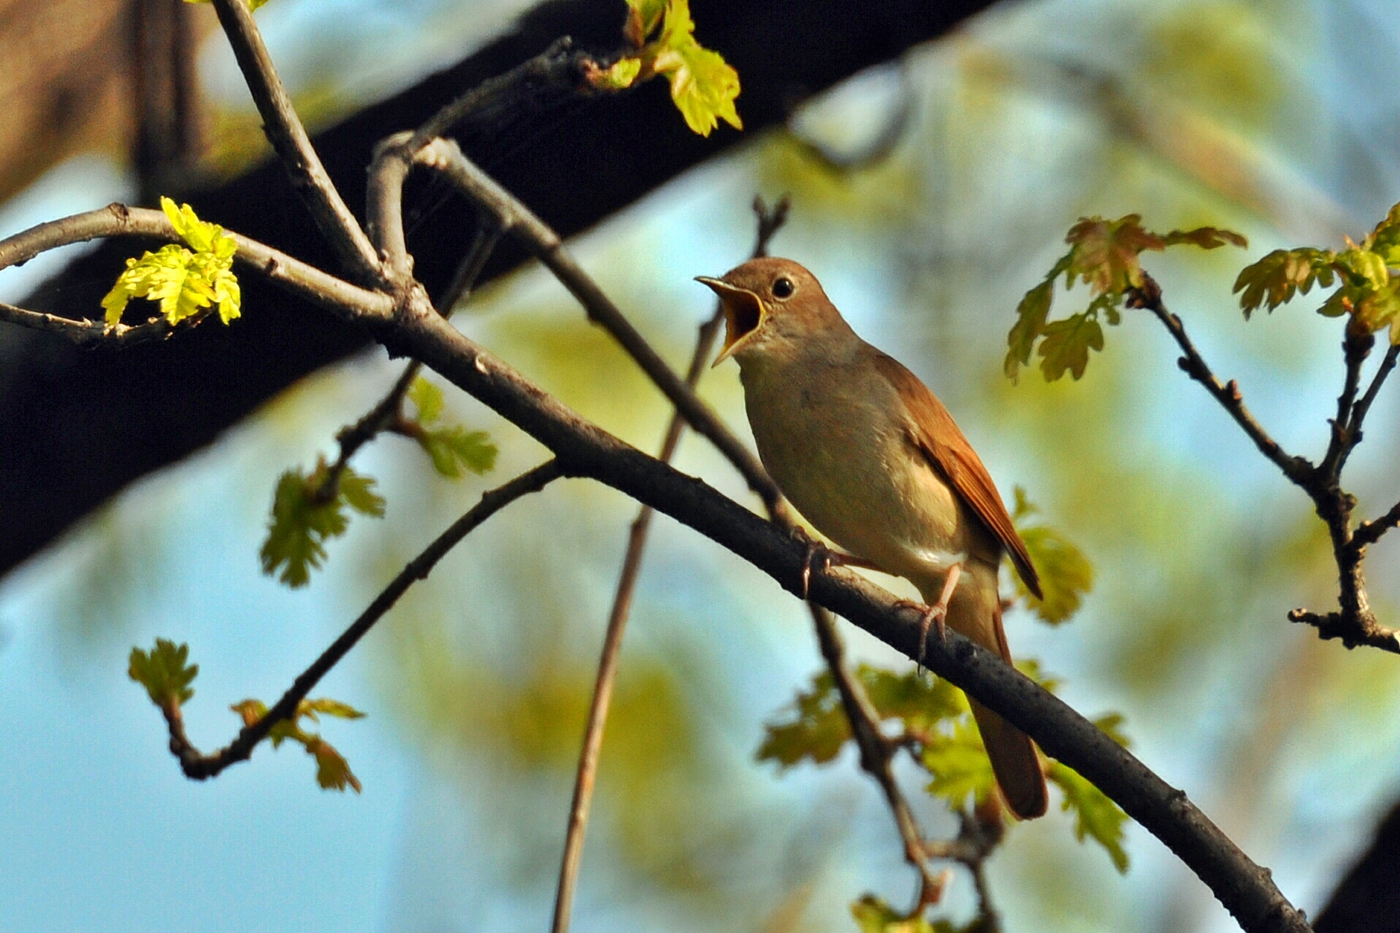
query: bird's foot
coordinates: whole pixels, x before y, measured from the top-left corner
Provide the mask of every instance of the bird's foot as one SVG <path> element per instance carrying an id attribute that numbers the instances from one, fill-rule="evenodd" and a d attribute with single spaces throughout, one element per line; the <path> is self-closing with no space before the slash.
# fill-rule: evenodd
<path id="1" fill-rule="evenodd" d="M 833 549 L 814 539 L 801 526 L 793 525 L 791 533 L 793 538 L 803 545 L 806 549 L 801 569 L 800 581 L 801 585 L 800 595 L 805 600 L 809 597 L 810 581 L 814 562 L 818 564 L 821 572 L 836 566 L 852 566 L 878 570 L 877 566 L 863 558 Z"/>
<path id="2" fill-rule="evenodd" d="M 926 606 L 908 601 L 900 600 L 903 606 L 916 609 L 921 611 L 919 648 L 916 660 L 918 674 L 923 672 L 928 634 L 931 626 L 936 625 L 940 643 L 946 640 L 946 619 L 950 601 L 961 573 L 961 564 L 954 564 L 948 571 L 939 599 L 934 604 Z"/>

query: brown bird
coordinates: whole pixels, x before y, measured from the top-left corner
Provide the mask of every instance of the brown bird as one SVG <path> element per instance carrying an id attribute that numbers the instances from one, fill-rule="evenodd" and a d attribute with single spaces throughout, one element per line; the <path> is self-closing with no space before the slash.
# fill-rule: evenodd
<path id="1" fill-rule="evenodd" d="M 762 462 L 785 496 L 822 533 L 863 562 L 913 582 L 929 607 L 923 624 L 945 624 L 1011 663 L 1001 616 L 997 569 L 1005 552 L 1030 591 L 1040 596 L 1037 574 L 985 467 L 944 406 L 910 370 L 861 339 L 847 324 L 811 272 L 790 259 L 764 258 L 747 262 L 719 278 L 698 277 L 721 298 L 727 338 L 715 365 L 732 355 L 739 363 L 747 412 Z M 1027 820 L 1045 814 L 1048 796 L 1040 762 L 1030 738 L 995 713 L 968 698 L 1004 798 L 1015 815 Z"/>

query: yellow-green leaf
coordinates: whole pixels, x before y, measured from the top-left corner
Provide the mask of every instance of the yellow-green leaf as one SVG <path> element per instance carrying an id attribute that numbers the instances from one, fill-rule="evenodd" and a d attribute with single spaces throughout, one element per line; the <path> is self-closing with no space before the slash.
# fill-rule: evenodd
<path id="1" fill-rule="evenodd" d="M 670 0 L 656 54 L 651 65 L 656 73 L 668 76 L 673 100 L 692 131 L 707 137 L 721 119 L 737 129 L 742 129 L 742 123 L 737 113 L 734 102 L 741 90 L 737 73 L 718 53 L 701 47 L 693 36 L 694 23 L 690 16 L 688 0 Z"/>
<path id="2" fill-rule="evenodd" d="M 323 501 L 318 497 L 330 468 L 322 457 L 309 477 L 298 470 L 287 470 L 280 478 L 275 492 L 268 532 L 260 553 L 263 572 L 270 575 L 279 571 L 279 581 L 294 588 L 307 585 L 311 571 L 320 567 L 327 556 L 324 541 L 342 535 L 348 527 L 347 507 L 373 517 L 383 516 L 385 502 L 375 491 L 373 478 L 358 474 L 348 467 L 343 469 L 331 495 Z"/>
<path id="3" fill-rule="evenodd" d="M 163 708 L 182 705 L 193 697 L 194 691 L 191 685 L 198 673 L 198 664 L 187 664 L 189 651 L 187 643 L 178 645 L 169 640 L 158 638 L 152 650 L 147 652 L 135 647 L 130 652 L 128 674 L 130 679 L 143 685 L 153 703 Z"/>
<path id="4" fill-rule="evenodd" d="M 1087 837 L 1099 843 L 1109 855 L 1119 873 L 1126 873 L 1129 866 L 1129 858 L 1123 846 L 1124 826 L 1128 817 L 1118 806 L 1089 781 L 1061 762 L 1052 762 L 1046 777 L 1060 787 L 1064 795 L 1062 810 L 1075 812 L 1075 836 L 1081 843 Z"/>

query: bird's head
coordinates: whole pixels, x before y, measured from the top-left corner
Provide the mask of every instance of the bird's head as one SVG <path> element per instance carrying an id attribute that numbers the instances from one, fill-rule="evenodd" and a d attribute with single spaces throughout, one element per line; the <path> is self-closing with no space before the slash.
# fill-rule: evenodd
<path id="1" fill-rule="evenodd" d="M 792 260 L 766 257 L 748 261 L 718 278 L 702 276 L 696 278 L 719 295 L 726 325 L 724 344 L 714 366 L 732 355 L 741 360 L 749 351 L 776 350 L 782 342 L 798 342 L 829 327 L 841 319 L 815 277 L 805 268 Z"/>

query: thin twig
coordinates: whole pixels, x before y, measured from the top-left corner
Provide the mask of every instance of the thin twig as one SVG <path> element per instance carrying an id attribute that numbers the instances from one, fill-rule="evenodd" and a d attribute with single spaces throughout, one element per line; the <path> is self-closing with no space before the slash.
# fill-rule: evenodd
<path id="1" fill-rule="evenodd" d="M 636 330 L 617 307 L 573 259 L 556 233 L 468 159 L 453 141 L 438 139 L 425 146 L 416 156 L 417 161 L 443 173 L 474 201 L 497 218 L 502 230 L 518 237 L 583 305 L 590 319 L 605 327 L 684 416 L 691 427 L 711 441 L 737 467 L 749 485 L 773 509 L 781 496 L 755 456 L 729 431 L 711 408 L 696 396 Z"/>
<path id="2" fill-rule="evenodd" d="M 603 736 L 617 671 L 621 645 L 654 509 L 643 504 L 630 529 L 628 544 L 609 618 L 588 715 L 583 746 L 579 756 L 554 907 L 551 933 L 564 933 L 568 929 Z M 715 338 L 724 319 L 718 303 L 715 313 L 699 329 L 685 383 L 693 389 L 698 383 L 713 349 Z M 755 198 L 754 209 L 759 221 L 753 257 L 765 255 L 769 241 L 786 220 L 790 202 L 784 196 L 770 213 L 760 198 Z M 671 462 L 686 423 L 678 411 L 673 411 L 658 458 L 663 464 Z"/>
<path id="3" fill-rule="evenodd" d="M 831 672 L 860 755 L 860 766 L 878 783 L 886 798 L 903 842 L 906 861 L 919 873 L 920 887 L 908 917 L 919 917 L 927 907 L 941 900 L 946 878 L 942 873 L 935 873 L 929 863 L 929 855 L 910 807 L 894 777 L 891 765 L 898 744 L 885 736 L 879 728 L 879 716 L 860 684 L 846 667 L 843 647 L 830 612 L 810 600 L 808 604 L 815 627 L 822 656 Z"/>
<path id="4" fill-rule="evenodd" d="M 1179 361 L 1180 368 L 1203 386 L 1220 403 L 1265 456 L 1279 467 L 1288 479 L 1305 488 L 1315 467 L 1304 458 L 1287 454 L 1257 421 L 1244 404 L 1236 382 L 1222 383 L 1211 370 L 1189 338 L 1179 317 L 1169 312 L 1162 303 L 1160 286 L 1144 272 L 1144 286 L 1130 291 L 1127 300 L 1128 306 L 1148 309 L 1154 313 L 1177 342 L 1184 355 Z"/>
<path id="5" fill-rule="evenodd" d="M 1360 373 L 1365 361 L 1374 345 L 1374 335 L 1370 333 L 1355 332 L 1348 326 L 1343 344 L 1345 367 L 1344 386 L 1338 397 L 1336 417 L 1331 421 L 1331 436 L 1327 450 L 1318 467 L 1319 480 L 1335 482 L 1339 479 L 1340 471 L 1351 451 L 1360 440 L 1360 425 L 1354 420 L 1354 406 L 1360 382 Z"/>
<path id="6" fill-rule="evenodd" d="M 177 757 L 186 776 L 199 781 L 214 776 L 232 764 L 248 759 L 256 746 L 279 721 L 293 718 L 300 703 L 321 678 L 344 657 L 415 582 L 426 578 L 438 561 L 468 534 L 501 509 L 525 495 L 536 492 L 563 474 L 558 461 L 552 459 L 483 494 L 478 503 L 455 522 L 404 568 L 349 627 L 296 679 L 290 689 L 258 721 L 244 727 L 229 745 L 208 755 L 201 754 L 188 740 L 177 707 L 173 716 L 167 711 L 171 750 Z"/>
<path id="7" fill-rule="evenodd" d="M 1388 349 L 1362 398 L 1353 408 L 1348 430 L 1356 436 L 1356 443 L 1360 442 L 1363 422 L 1382 386 L 1400 358 L 1400 344 L 1391 344 Z"/>
<path id="8" fill-rule="evenodd" d="M 66 338 L 81 347 L 88 348 L 103 346 L 114 349 L 169 339 L 177 328 L 164 317 L 156 317 L 138 325 L 115 324 L 110 326 L 99 320 L 76 320 L 47 313 L 29 310 L 0 302 L 0 320 L 32 329 L 53 333 Z M 195 326 L 205 315 L 197 315 L 182 322 L 180 329 L 186 330 Z"/>
<path id="9" fill-rule="evenodd" d="M 274 67 L 248 6 L 243 0 L 213 0 L 216 11 L 262 119 L 265 133 L 320 230 L 352 277 L 364 283 L 378 283 L 383 275 L 378 256 L 365 233 L 341 197 L 321 162 Z"/>

